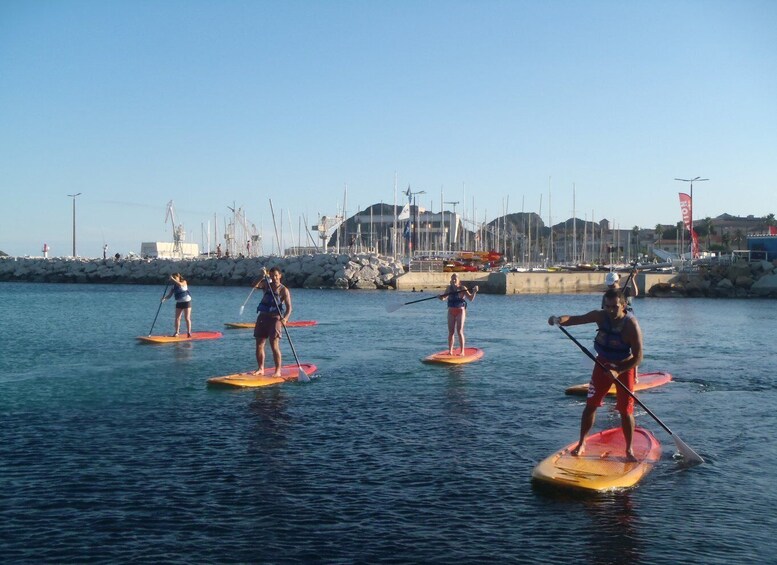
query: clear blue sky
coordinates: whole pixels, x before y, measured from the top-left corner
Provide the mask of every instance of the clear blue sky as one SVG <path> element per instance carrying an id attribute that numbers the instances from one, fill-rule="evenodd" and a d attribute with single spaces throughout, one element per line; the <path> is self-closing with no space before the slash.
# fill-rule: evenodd
<path id="1" fill-rule="evenodd" d="M 777 3 L 772 0 L 692 1 L 274 1 L 75 1 L 5 0 L 0 3 L 0 186 L 3 192 L 0 249 L 12 255 L 39 255 L 45 241 L 56 255 L 71 255 L 72 194 L 77 193 L 78 255 L 100 256 L 104 240 L 112 253 L 139 252 L 141 241 L 172 241 L 172 228 L 163 220 L 170 199 L 190 241 L 201 243 L 201 228 L 217 216 L 220 227 L 234 202 L 265 233 L 264 252 L 271 251 L 270 198 L 286 229 L 304 215 L 310 224 L 341 209 L 347 184 L 347 215 L 377 202 L 393 203 L 395 178 L 400 190 L 426 191 L 418 203 L 439 212 L 441 199 L 462 202 L 456 207 L 483 222 L 508 212 L 539 211 L 547 224 L 549 189 L 553 224 L 573 216 L 572 185 L 576 185 L 576 216 L 610 220 L 621 229 L 681 221 L 678 193 L 688 188 L 673 178 L 703 176 L 711 180 L 694 185 L 694 217 L 777 213 Z"/>

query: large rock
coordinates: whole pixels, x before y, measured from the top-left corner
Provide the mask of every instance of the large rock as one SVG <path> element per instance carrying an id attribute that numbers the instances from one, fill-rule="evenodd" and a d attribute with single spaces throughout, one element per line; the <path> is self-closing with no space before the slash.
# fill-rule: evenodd
<path id="1" fill-rule="evenodd" d="M 759 296 L 777 296 L 777 274 L 771 274 L 762 277 L 755 281 L 750 288 L 750 291 Z"/>

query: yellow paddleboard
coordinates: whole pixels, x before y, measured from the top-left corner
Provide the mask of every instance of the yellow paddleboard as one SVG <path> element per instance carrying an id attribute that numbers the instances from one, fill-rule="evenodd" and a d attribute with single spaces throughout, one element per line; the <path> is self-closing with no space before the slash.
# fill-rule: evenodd
<path id="1" fill-rule="evenodd" d="M 534 480 L 556 486 L 597 491 L 604 491 L 628 488 L 637 484 L 661 458 L 661 446 L 658 440 L 648 431 L 642 428 L 636 428 L 633 436 L 632 448 L 637 461 L 628 461 L 625 455 L 625 442 L 621 428 L 617 427 L 591 435 L 586 440 L 584 453 L 574 457 L 570 452 L 578 443 L 573 443 L 543 460 L 533 469 L 532 476 Z"/>
<path id="2" fill-rule="evenodd" d="M 206 383 L 210 386 L 253 387 L 260 387 L 298 380 L 300 367 L 305 374 L 309 376 L 314 374 L 317 369 L 316 365 L 306 363 L 302 363 L 299 367 L 295 364 L 291 365 L 285 365 L 281 367 L 282 377 L 275 377 L 271 376 L 274 371 L 274 367 L 265 368 L 264 374 L 258 375 L 251 371 L 223 376 L 210 378 Z"/>
<path id="3" fill-rule="evenodd" d="M 464 364 L 473 362 L 483 357 L 484 353 L 483 349 L 466 347 L 463 355 L 459 354 L 460 349 L 454 349 L 454 354 L 450 355 L 447 349 L 433 354 L 421 360 L 425 363 L 442 364 Z"/>
<path id="4" fill-rule="evenodd" d="M 190 338 L 186 333 L 182 333 L 177 336 L 151 335 L 149 336 L 138 336 L 137 339 L 143 343 L 160 344 L 174 343 L 201 340 L 216 339 L 222 337 L 223 333 L 216 331 L 208 331 L 204 332 L 192 332 Z"/>
<path id="5" fill-rule="evenodd" d="M 237 322 L 235 323 L 225 323 L 226 327 L 234 329 L 253 329 L 255 326 L 255 322 Z M 286 323 L 286 327 L 307 327 L 316 325 L 318 321 L 308 320 L 301 321 L 290 321 Z"/>

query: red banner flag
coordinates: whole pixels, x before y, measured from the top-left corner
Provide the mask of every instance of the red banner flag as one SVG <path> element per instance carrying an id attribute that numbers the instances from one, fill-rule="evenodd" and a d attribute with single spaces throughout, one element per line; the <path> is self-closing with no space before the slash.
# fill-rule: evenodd
<path id="1" fill-rule="evenodd" d="M 691 210 L 692 204 L 691 197 L 686 193 L 679 193 L 682 218 L 685 226 L 691 234 L 692 244 L 692 259 L 700 258 L 699 257 L 698 235 L 693 228 L 692 223 Z"/>

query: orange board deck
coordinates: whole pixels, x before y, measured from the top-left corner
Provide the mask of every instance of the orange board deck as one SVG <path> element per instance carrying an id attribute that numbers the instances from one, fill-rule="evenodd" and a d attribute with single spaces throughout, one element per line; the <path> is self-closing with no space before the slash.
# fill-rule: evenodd
<path id="1" fill-rule="evenodd" d="M 260 387 L 298 380 L 300 367 L 307 376 L 313 375 L 317 369 L 316 365 L 307 363 L 303 363 L 298 366 L 295 364 L 281 366 L 282 377 L 276 377 L 271 376 L 274 371 L 274 367 L 265 368 L 264 374 L 258 376 L 251 371 L 210 378 L 206 383 L 210 386 L 239 387 L 249 388 L 252 387 Z"/>
<path id="2" fill-rule="evenodd" d="M 191 337 L 188 337 L 186 333 L 182 333 L 177 336 L 163 335 L 137 336 L 137 339 L 143 343 L 158 344 L 162 344 L 186 342 L 200 340 L 219 339 L 223 334 L 217 331 L 205 331 L 203 332 L 192 332 Z"/>
<path id="3" fill-rule="evenodd" d="M 640 373 L 638 376 L 638 382 L 635 383 L 634 392 L 637 392 L 654 388 L 669 383 L 672 379 L 671 374 L 666 372 L 652 372 L 648 373 Z M 587 395 L 589 385 L 587 383 L 571 386 L 566 389 L 565 393 L 569 395 Z M 617 392 L 617 385 L 613 384 L 607 394 L 614 396 Z"/>
<path id="4" fill-rule="evenodd" d="M 557 486 L 596 491 L 618 490 L 635 486 L 661 458 L 661 444 L 647 429 L 635 428 L 632 445 L 636 461 L 629 461 L 625 455 L 625 441 L 622 430 L 618 427 L 590 435 L 586 440 L 584 452 L 576 456 L 571 455 L 571 451 L 577 445 L 576 441 L 541 461 L 533 470 L 532 477 L 536 481 Z"/>
<path id="5" fill-rule="evenodd" d="M 255 326 L 255 322 L 236 322 L 234 323 L 225 323 L 226 327 L 234 329 L 253 329 Z M 309 320 L 305 320 L 303 321 L 290 321 L 286 323 L 286 327 L 308 327 L 312 326 L 317 325 L 317 321 Z"/>
<path id="6" fill-rule="evenodd" d="M 433 354 L 422 359 L 422 362 L 434 364 L 464 364 L 473 362 L 483 357 L 485 352 L 481 349 L 472 347 L 466 347 L 463 355 L 460 355 L 458 349 L 454 349 L 454 354 L 450 355 L 447 349 Z"/>

